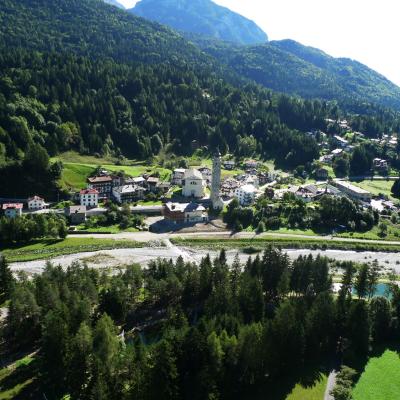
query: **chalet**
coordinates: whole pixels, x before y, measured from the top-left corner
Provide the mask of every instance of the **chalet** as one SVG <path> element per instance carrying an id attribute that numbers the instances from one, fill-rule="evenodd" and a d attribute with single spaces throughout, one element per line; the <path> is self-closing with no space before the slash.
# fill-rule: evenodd
<path id="1" fill-rule="evenodd" d="M 172 176 L 172 185 L 175 185 L 182 186 L 182 181 L 184 178 L 185 173 L 186 169 L 180 168 L 174 170 Z"/>
<path id="2" fill-rule="evenodd" d="M 167 193 L 170 189 L 171 187 L 171 183 L 169 182 L 160 182 L 158 186 L 158 190 L 163 193 Z"/>
<path id="3" fill-rule="evenodd" d="M 126 203 L 130 203 L 144 199 L 146 189 L 141 186 L 135 185 L 124 185 L 117 187 L 113 188 L 113 196 L 116 201 L 120 204 Z"/>
<path id="4" fill-rule="evenodd" d="M 86 206 L 69 206 L 71 207 L 66 207 L 64 211 L 65 214 L 69 219 L 72 225 L 78 225 L 84 223 L 86 220 L 86 213 L 87 211 Z"/>
<path id="5" fill-rule="evenodd" d="M 146 180 L 148 190 L 153 193 L 157 192 L 158 188 L 158 187 L 160 180 L 158 177 L 151 177 L 151 176 L 147 178 L 147 182 Z"/>
<path id="6" fill-rule="evenodd" d="M 183 223 L 192 223 L 207 222 L 208 218 L 205 207 L 196 203 L 174 203 L 168 202 L 164 207 L 163 213 L 165 220 L 176 224 Z"/>
<path id="7" fill-rule="evenodd" d="M 112 189 L 112 188 L 114 184 L 113 178 L 109 175 L 104 175 L 106 176 L 100 176 L 90 177 L 87 179 L 88 189 L 93 189 L 97 191 L 98 192 L 98 196 L 100 199 L 109 198 L 111 197 Z"/>
<path id="8" fill-rule="evenodd" d="M 81 206 L 90 207 L 97 207 L 99 202 L 99 192 L 95 189 L 85 189 L 80 191 L 80 204 Z"/>
<path id="9" fill-rule="evenodd" d="M 23 205 L 22 203 L 6 203 L 8 204 L 3 204 L 2 209 L 5 217 L 9 218 L 13 218 L 18 217 L 22 215 Z"/>
<path id="10" fill-rule="evenodd" d="M 33 211 L 36 210 L 42 210 L 46 208 L 47 208 L 47 204 L 46 204 L 44 199 L 38 196 L 34 196 L 27 199 L 28 209 Z"/>
<path id="11" fill-rule="evenodd" d="M 202 167 L 197 170 L 202 174 L 203 179 L 209 182 L 211 182 L 212 172 L 212 170 L 208 167 Z"/>
<path id="12" fill-rule="evenodd" d="M 383 159 L 377 158 L 376 157 L 373 161 L 373 166 L 375 170 L 382 172 L 387 172 L 389 168 L 389 166 L 388 161 Z"/>
<path id="13" fill-rule="evenodd" d="M 349 144 L 347 140 L 338 135 L 336 135 L 333 137 L 333 141 L 336 146 L 344 149 Z"/>

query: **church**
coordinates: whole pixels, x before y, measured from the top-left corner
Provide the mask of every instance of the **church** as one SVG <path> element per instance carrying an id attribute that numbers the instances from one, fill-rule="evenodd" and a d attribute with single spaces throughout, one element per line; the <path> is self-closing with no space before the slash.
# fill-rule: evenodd
<path id="1" fill-rule="evenodd" d="M 206 181 L 204 180 L 201 172 L 197 170 L 193 169 L 186 170 L 184 175 L 183 182 L 182 195 L 186 197 L 195 198 L 199 199 L 204 197 L 205 195 Z"/>

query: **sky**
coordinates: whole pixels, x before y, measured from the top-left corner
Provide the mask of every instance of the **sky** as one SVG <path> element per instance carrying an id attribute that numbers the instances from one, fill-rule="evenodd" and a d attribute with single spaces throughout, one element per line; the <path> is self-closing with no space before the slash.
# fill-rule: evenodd
<path id="1" fill-rule="evenodd" d="M 348 57 L 361 62 L 384 75 L 400 86 L 400 56 L 398 40 L 400 39 L 400 2 L 396 0 L 261 0 L 213 0 L 219 4 L 225 6 L 255 21 L 268 35 L 270 40 L 293 39 L 305 45 L 316 47 L 335 57 Z M 118 0 L 127 7 L 133 7 L 137 0 Z"/>

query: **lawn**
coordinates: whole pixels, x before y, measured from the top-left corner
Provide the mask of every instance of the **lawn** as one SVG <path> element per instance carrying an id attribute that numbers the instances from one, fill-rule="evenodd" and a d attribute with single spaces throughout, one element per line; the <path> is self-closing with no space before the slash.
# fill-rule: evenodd
<path id="1" fill-rule="evenodd" d="M 140 231 L 136 228 L 133 228 L 121 229 L 118 223 L 113 225 L 107 226 L 102 226 L 87 228 L 86 229 L 84 225 L 80 225 L 78 228 L 79 231 L 83 231 L 89 233 L 105 233 L 114 234 L 122 232 L 136 232 Z"/>
<path id="2" fill-rule="evenodd" d="M 358 239 L 376 240 L 399 241 L 400 243 L 400 225 L 391 223 L 392 222 L 388 221 L 388 231 L 386 237 L 381 237 L 379 234 L 380 231 L 378 226 L 374 226 L 370 231 L 364 232 L 346 232 L 335 235 L 335 237 L 340 237 Z"/>
<path id="3" fill-rule="evenodd" d="M 42 240 L 31 244 L 9 248 L 0 249 L 9 262 L 20 262 L 54 258 L 55 257 L 83 252 L 93 252 L 103 250 L 109 250 L 123 248 L 134 248 L 143 247 L 143 243 L 127 240 L 100 239 L 83 237 L 81 238 L 69 238 L 62 240 Z"/>
<path id="4" fill-rule="evenodd" d="M 393 351 L 387 350 L 379 357 L 371 358 L 366 366 L 365 370 L 361 376 L 353 391 L 354 400 L 398 400 L 400 397 L 400 361 L 399 354 Z"/>
<path id="5" fill-rule="evenodd" d="M 393 185 L 394 181 L 380 180 L 366 180 L 362 181 L 357 181 L 351 182 L 352 184 L 370 192 L 374 195 L 378 195 L 381 193 L 385 194 L 385 195 L 389 196 L 390 199 L 395 200 L 391 195 L 391 189 Z"/>
<path id="6" fill-rule="evenodd" d="M 145 174 L 152 174 L 156 172 L 160 173 L 160 179 L 167 182 L 171 176 L 171 171 L 164 168 L 147 166 L 139 163 L 135 165 L 126 166 L 122 165 L 100 164 L 80 163 L 68 163 L 64 163 L 64 169 L 62 174 L 61 183 L 62 187 L 74 190 L 78 190 L 82 188 L 86 187 L 86 178 L 92 174 L 96 167 L 101 166 L 107 170 L 113 172 L 123 171 L 127 175 L 135 177 Z"/>
<path id="7" fill-rule="evenodd" d="M 321 373 L 320 379 L 312 386 L 306 387 L 301 385 L 300 383 L 296 385 L 290 394 L 286 398 L 286 400 L 323 400 L 324 395 L 327 383 L 327 375 Z"/>
<path id="8" fill-rule="evenodd" d="M 61 186 L 68 189 L 77 190 L 86 187 L 86 180 L 89 175 L 95 170 L 95 166 L 86 165 L 82 164 L 78 164 L 66 163 L 63 170 L 61 180 Z"/>

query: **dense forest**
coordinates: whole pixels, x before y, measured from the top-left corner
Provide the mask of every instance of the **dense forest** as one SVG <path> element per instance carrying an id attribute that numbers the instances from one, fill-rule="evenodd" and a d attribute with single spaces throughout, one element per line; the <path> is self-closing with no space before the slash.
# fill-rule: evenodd
<path id="1" fill-rule="evenodd" d="M 168 29 L 134 16 L 97 0 L 67 1 L 63 0 L 1 1 L 0 13 L 0 195 L 17 197 L 39 192 L 54 199 L 59 195 L 55 182 L 61 171 L 62 165 L 50 165 L 49 157 L 71 149 L 83 154 L 146 159 L 162 151 L 187 156 L 196 148 L 203 147 L 246 157 L 248 153 L 276 160 L 278 165 L 290 168 L 309 164 L 320 155 L 316 140 L 302 133 L 311 129 L 327 129 L 326 118 L 347 117 L 356 129 L 366 129 L 368 136 L 376 137 L 385 132 L 396 131 L 399 126 L 396 113 L 375 109 L 371 116 L 348 116 L 333 102 L 301 99 L 274 93 L 236 76 L 182 37 Z M 333 126 L 331 132 L 340 128 Z"/>
<path id="2" fill-rule="evenodd" d="M 5 260 L 1 259 L 0 269 L 3 295 L 11 299 L 8 318 L 3 332 L 9 350 L 39 348 L 37 366 L 40 378 L 36 383 L 38 393 L 45 393 L 47 398 L 57 398 L 68 393 L 72 399 L 225 399 L 254 398 L 267 392 L 272 398 L 283 399 L 288 389 L 287 380 L 298 375 L 304 365 L 323 365 L 337 359 L 349 364 L 367 355 L 370 348 L 395 337 L 399 332 L 400 293 L 397 286 L 393 284 L 391 301 L 381 297 L 371 299 L 378 277 L 377 266 L 358 266 L 350 262 L 334 265 L 325 258 L 302 257 L 292 262 L 279 249 L 267 248 L 263 254 L 241 265 L 237 258 L 229 268 L 224 250 L 215 261 L 206 256 L 199 265 L 184 262 L 180 257 L 176 262 L 155 260 L 145 270 L 136 265 L 121 269 L 118 274 L 109 275 L 75 263 L 66 270 L 49 264 L 44 272 L 29 279 L 21 274 L 17 282 L 11 278 Z M 329 270 L 333 266 L 343 269 L 342 287 L 336 297 L 331 290 L 332 282 Z M 25 398 L 36 398 L 31 386 Z M 279 385 L 284 374 L 286 385 Z M 352 286 L 357 296 L 352 297 Z"/>

